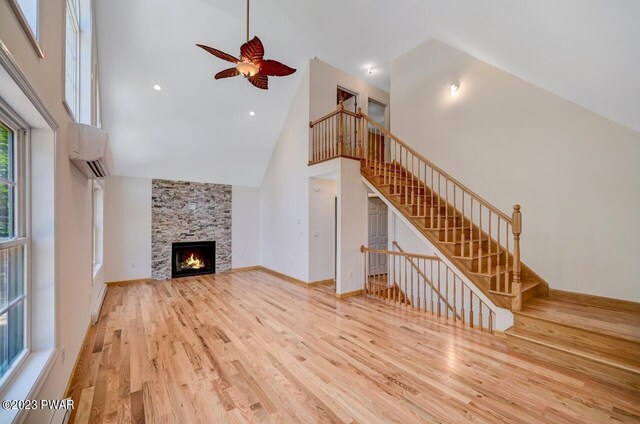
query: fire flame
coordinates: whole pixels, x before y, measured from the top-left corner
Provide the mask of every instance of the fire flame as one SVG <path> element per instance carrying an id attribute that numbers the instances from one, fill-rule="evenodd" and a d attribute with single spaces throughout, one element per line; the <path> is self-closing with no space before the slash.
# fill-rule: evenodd
<path id="1" fill-rule="evenodd" d="M 191 254 L 190 258 L 188 258 L 185 262 L 186 267 L 193 269 L 200 269 L 205 267 L 205 265 L 204 261 L 203 261 L 198 258 L 194 258 L 194 254 Z"/>

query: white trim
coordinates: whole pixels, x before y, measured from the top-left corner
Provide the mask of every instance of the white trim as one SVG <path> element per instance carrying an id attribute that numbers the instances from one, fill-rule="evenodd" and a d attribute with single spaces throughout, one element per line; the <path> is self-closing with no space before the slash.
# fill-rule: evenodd
<path id="1" fill-rule="evenodd" d="M 42 119 L 49 128 L 38 126 L 40 130 L 51 130 L 51 147 L 53 154 L 51 165 L 53 173 L 52 188 L 50 192 L 53 200 L 52 211 L 53 226 L 54 226 L 52 277 L 53 289 L 52 303 L 53 309 L 51 318 L 53 346 L 30 352 L 28 357 L 21 365 L 12 382 L 7 383 L 0 395 L 4 399 L 35 399 L 43 385 L 59 355 L 59 317 L 60 313 L 59 302 L 59 248 L 60 242 L 55 229 L 59 218 L 57 210 L 58 206 L 57 198 L 58 164 L 56 152 L 58 152 L 58 136 L 57 132 L 59 125 L 32 85 L 21 70 L 5 44 L 0 39 L 0 66 L 4 69 L 38 114 L 38 120 Z M 0 410 L 0 422 L 10 422 L 14 419 L 18 422 L 24 420 L 28 411 L 6 411 Z M 32 196 L 30 181 L 27 185 L 29 200 Z M 32 156 L 30 149 L 26 152 L 28 161 L 31 162 Z M 30 127 L 27 123 L 23 121 L 23 127 Z M 28 216 L 29 222 L 32 216 Z"/>
<path id="2" fill-rule="evenodd" d="M 6 385 L 0 393 L 0 398 L 5 399 L 36 399 L 37 395 L 58 357 L 59 353 L 58 349 L 52 348 L 52 349 L 30 352 L 27 358 L 17 367 L 10 380 L 6 381 Z M 0 422 L 7 423 L 13 422 L 18 423 L 22 422 L 29 410 L 8 410 L 0 409 Z"/>
<path id="3" fill-rule="evenodd" d="M 91 323 L 92 325 L 96 324 L 99 318 L 100 314 L 101 308 L 103 304 L 107 289 L 107 284 L 102 284 L 100 291 L 93 306 L 91 313 Z"/>
<path id="4" fill-rule="evenodd" d="M 30 43 L 34 49 L 39 58 L 44 59 L 44 53 L 40 45 L 39 35 L 40 31 L 40 0 L 38 0 L 36 23 L 36 32 L 34 33 L 22 9 L 17 0 L 8 0 L 9 5 L 11 6 Z"/>
<path id="5" fill-rule="evenodd" d="M 52 130 L 56 131 L 59 129 L 59 125 L 42 100 L 39 96 L 34 88 L 20 69 L 12 55 L 5 44 L 0 39 L 0 64 L 23 92 Z"/>

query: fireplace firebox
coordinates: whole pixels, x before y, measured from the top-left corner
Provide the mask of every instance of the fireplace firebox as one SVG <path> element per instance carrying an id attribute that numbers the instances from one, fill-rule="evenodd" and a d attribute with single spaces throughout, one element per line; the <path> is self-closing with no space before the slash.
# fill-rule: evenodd
<path id="1" fill-rule="evenodd" d="M 172 244 L 172 278 L 198 275 L 211 274 L 215 273 L 215 241 L 199 241 L 197 242 L 181 242 Z"/>

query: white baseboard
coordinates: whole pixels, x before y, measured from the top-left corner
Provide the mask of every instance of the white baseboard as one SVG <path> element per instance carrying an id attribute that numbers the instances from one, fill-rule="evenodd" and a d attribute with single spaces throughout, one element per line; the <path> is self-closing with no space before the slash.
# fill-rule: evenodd
<path id="1" fill-rule="evenodd" d="M 101 309 L 105 296 L 107 288 L 107 284 L 102 284 L 101 288 L 94 305 L 93 306 L 91 314 L 91 323 L 92 325 L 96 324 L 100 316 Z"/>

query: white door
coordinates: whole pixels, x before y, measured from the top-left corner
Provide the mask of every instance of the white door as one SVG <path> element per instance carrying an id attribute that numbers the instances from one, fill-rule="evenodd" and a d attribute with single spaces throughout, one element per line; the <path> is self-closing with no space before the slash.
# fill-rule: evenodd
<path id="1" fill-rule="evenodd" d="M 387 206 L 380 198 L 369 198 L 369 227 L 368 242 L 369 248 L 384 250 L 388 250 L 388 211 Z M 369 265 L 369 275 L 387 274 L 387 255 L 378 255 L 372 254 Z"/>

